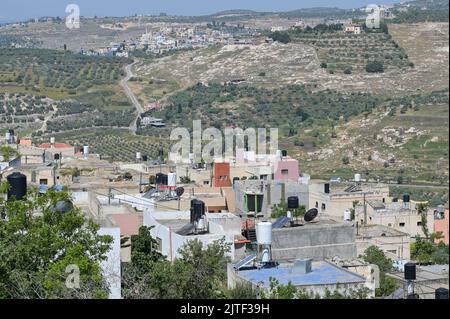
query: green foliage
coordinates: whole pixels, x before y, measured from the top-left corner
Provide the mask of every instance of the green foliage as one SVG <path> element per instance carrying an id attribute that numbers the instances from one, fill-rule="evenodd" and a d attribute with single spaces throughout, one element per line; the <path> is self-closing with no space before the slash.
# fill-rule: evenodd
<path id="1" fill-rule="evenodd" d="M 99 226 L 89 220 L 76 208 L 62 214 L 53 209 L 54 205 L 61 200 L 69 200 L 69 193 L 49 191 L 45 194 L 38 196 L 37 192 L 33 192 L 24 200 L 20 201 L 0 202 L 0 298 L 36 298 L 40 299 L 69 298 L 105 298 L 108 294 L 108 290 L 101 272 L 100 263 L 105 257 L 105 253 L 110 249 L 111 237 L 98 235 Z M 80 271 L 80 287 L 75 289 L 67 288 L 66 283 L 69 273 L 65 271 L 69 265 L 76 265 Z"/>
<path id="2" fill-rule="evenodd" d="M 376 297 L 383 297 L 391 295 L 393 292 L 399 288 L 399 284 L 394 278 L 387 276 L 385 272 L 380 272 L 380 286 L 376 291 Z"/>
<path id="3" fill-rule="evenodd" d="M 254 289 L 253 288 L 251 284 L 242 284 L 238 283 L 235 288 L 231 289 L 227 289 L 225 292 L 225 298 L 228 299 L 240 300 L 247 299 L 247 300 L 256 299 L 257 295 L 258 295 L 258 291 Z"/>
<path id="4" fill-rule="evenodd" d="M 289 33 L 286 32 L 276 31 L 269 34 L 270 39 L 271 38 L 275 41 L 285 44 L 287 44 L 291 42 L 291 37 L 290 39 Z"/>
<path id="5" fill-rule="evenodd" d="M 440 242 L 435 248 L 435 249 L 431 256 L 431 259 L 433 263 L 441 265 L 450 263 L 449 262 L 449 246 L 442 242 Z"/>
<path id="6" fill-rule="evenodd" d="M 414 243 L 411 243 L 411 258 L 417 261 L 422 264 L 430 264 L 428 263 L 437 264 L 443 264 L 448 263 L 449 257 L 449 247 L 442 242 L 436 244 L 431 240 L 420 238 L 422 237 L 417 236 Z M 432 238 L 436 236 L 434 235 Z"/>
<path id="7" fill-rule="evenodd" d="M 370 61 L 372 62 L 368 62 L 366 66 L 366 72 L 371 73 L 383 73 L 384 71 L 384 65 L 382 62 L 378 61 Z"/>
<path id="8" fill-rule="evenodd" d="M 342 159 L 342 163 L 345 165 L 349 165 L 350 163 L 350 158 L 348 156 L 344 156 Z"/>
<path id="9" fill-rule="evenodd" d="M 288 209 L 287 205 L 287 202 L 281 202 L 283 203 L 273 205 L 272 208 L 272 212 L 271 217 L 273 218 L 277 218 L 288 215 L 287 214 Z M 299 208 L 292 210 L 292 216 L 296 218 L 297 219 L 304 216 L 306 212 L 306 208 L 304 205 L 300 205 Z"/>
<path id="10" fill-rule="evenodd" d="M 0 157 L 6 162 L 8 162 L 15 157 L 19 155 L 19 154 L 17 150 L 9 146 L 5 145 L 6 146 L 0 146 Z"/>
<path id="11" fill-rule="evenodd" d="M 366 249 L 363 257 L 364 261 L 378 266 L 380 270 L 380 272 L 387 272 L 391 271 L 393 267 L 392 264 L 392 260 L 386 257 L 383 251 L 377 247 L 375 246 L 371 246 Z"/>
<path id="12" fill-rule="evenodd" d="M 350 289 L 342 292 L 337 290 L 333 291 L 326 289 L 322 297 L 318 294 L 307 290 L 297 288 L 290 282 L 286 285 L 279 284 L 279 281 L 274 278 L 269 278 L 270 283 L 268 291 L 262 291 L 260 295 L 262 299 L 369 299 L 370 290 L 365 287 L 361 287 L 354 289 Z"/>
<path id="13" fill-rule="evenodd" d="M 198 239 L 190 241 L 180 248 L 179 252 L 180 256 L 173 263 L 161 258 L 158 254 L 150 253 L 154 250 L 148 248 L 154 244 L 147 230 L 142 230 L 138 244 L 139 248 L 132 248 L 132 262 L 124 266 L 122 285 L 124 289 L 124 297 L 128 299 L 145 298 L 168 299 L 207 299 L 222 298 L 228 293 L 232 294 L 237 292 L 227 292 L 224 286 L 226 278 L 226 266 L 228 261 L 227 254 L 231 248 L 222 239 L 205 247 Z"/>
<path id="14" fill-rule="evenodd" d="M 376 288 L 376 296 L 379 297 L 387 296 L 394 292 L 398 287 L 398 283 L 392 278 L 385 274 L 393 269 L 393 264 L 391 259 L 387 258 L 382 250 L 375 246 L 369 246 L 365 251 L 363 257 L 364 261 L 378 266 L 380 271 L 380 288 Z"/>

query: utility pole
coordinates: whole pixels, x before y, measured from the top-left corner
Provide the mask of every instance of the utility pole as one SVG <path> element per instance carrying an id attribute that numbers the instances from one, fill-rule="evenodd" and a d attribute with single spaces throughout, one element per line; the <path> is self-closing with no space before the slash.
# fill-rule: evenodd
<path id="1" fill-rule="evenodd" d="M 364 225 L 367 225 L 367 213 L 366 198 L 366 193 L 363 193 L 363 197 L 364 213 Z"/>

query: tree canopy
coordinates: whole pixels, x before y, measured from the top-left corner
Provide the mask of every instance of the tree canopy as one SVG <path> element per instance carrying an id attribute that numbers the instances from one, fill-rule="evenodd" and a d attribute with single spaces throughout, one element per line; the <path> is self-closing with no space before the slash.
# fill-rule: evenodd
<path id="1" fill-rule="evenodd" d="M 100 261 L 104 260 L 107 251 L 112 240 L 111 236 L 102 236 L 97 233 L 99 226 L 92 221 L 87 219 L 76 207 L 63 214 L 54 208 L 59 201 L 71 201 L 67 192 L 49 191 L 45 194 L 38 195 L 37 191 L 31 191 L 26 199 L 19 201 L 5 201 L 0 198 L 0 298 L 24 298 L 43 299 L 66 298 L 106 298 L 109 292 L 101 272 Z M 79 285 L 68 286 L 67 282 L 72 283 L 70 275 L 79 271 Z M 4 193 L 7 188 L 4 183 L 0 193 Z"/>

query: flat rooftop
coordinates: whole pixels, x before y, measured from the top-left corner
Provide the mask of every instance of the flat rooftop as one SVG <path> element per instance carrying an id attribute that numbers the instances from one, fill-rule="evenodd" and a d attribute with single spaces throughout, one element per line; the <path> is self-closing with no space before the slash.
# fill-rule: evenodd
<path id="1" fill-rule="evenodd" d="M 292 266 L 287 264 L 281 265 L 275 268 L 258 269 L 242 270 L 238 272 L 238 276 L 255 284 L 259 284 L 269 288 L 271 277 L 279 281 L 279 284 L 286 285 L 290 282 L 295 286 L 329 285 L 340 283 L 363 283 L 367 280 L 365 278 L 325 261 L 312 262 L 312 271 L 307 274 L 302 274 L 293 270 Z"/>

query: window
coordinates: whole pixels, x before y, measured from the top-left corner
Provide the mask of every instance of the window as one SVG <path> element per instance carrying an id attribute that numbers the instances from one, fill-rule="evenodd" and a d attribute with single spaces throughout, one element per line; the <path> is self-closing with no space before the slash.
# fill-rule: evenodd
<path id="1" fill-rule="evenodd" d="M 155 250 L 161 253 L 162 245 L 162 239 L 158 237 L 156 238 L 157 246 L 156 248 L 155 246 Z"/>
<path id="2" fill-rule="evenodd" d="M 322 205 L 322 210 L 326 210 L 326 206 L 323 202 Z"/>
<path id="3" fill-rule="evenodd" d="M 315 204 L 316 209 L 317 208 L 319 207 L 319 203 L 317 201 Z"/>
<path id="4" fill-rule="evenodd" d="M 281 172 L 282 176 L 288 176 L 289 172 L 289 170 L 287 169 L 282 169 Z"/>
<path id="5" fill-rule="evenodd" d="M 400 228 L 401 227 L 405 227 L 405 223 L 399 223 Z"/>
<path id="6" fill-rule="evenodd" d="M 205 185 L 209 185 L 209 181 L 204 181 L 203 184 Z"/>
<path id="7" fill-rule="evenodd" d="M 48 179 L 40 179 L 40 180 L 39 184 L 42 185 L 48 185 Z"/>
<path id="8" fill-rule="evenodd" d="M 417 221 L 417 226 L 422 226 L 422 222 L 420 220 L 418 223 Z"/>

